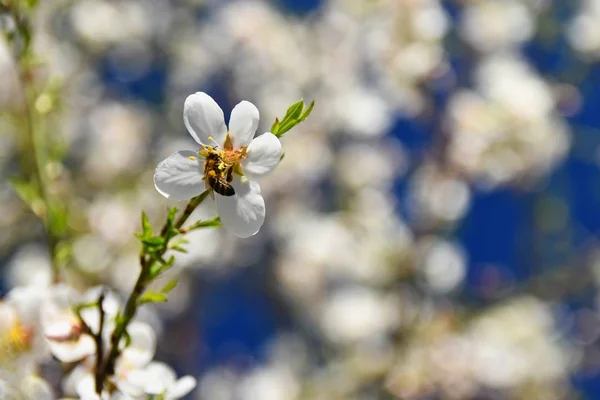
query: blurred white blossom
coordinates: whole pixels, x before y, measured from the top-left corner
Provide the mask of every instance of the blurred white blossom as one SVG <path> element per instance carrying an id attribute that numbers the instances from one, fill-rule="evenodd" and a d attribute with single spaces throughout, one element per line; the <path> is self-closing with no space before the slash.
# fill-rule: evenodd
<path id="1" fill-rule="evenodd" d="M 470 177 L 490 186 L 543 177 L 555 167 L 566 154 L 570 143 L 570 136 L 566 124 L 555 112 L 555 101 L 550 87 L 520 58 L 513 54 L 491 56 L 482 60 L 477 71 L 477 83 L 475 91 L 465 90 L 455 93 L 450 101 L 448 117 L 451 131 L 449 150 L 449 157 L 458 169 Z"/>

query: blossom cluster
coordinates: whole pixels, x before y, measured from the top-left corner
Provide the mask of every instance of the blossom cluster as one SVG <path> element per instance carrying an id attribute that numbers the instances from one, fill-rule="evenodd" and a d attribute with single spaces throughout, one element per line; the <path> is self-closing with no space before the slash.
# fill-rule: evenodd
<path id="1" fill-rule="evenodd" d="M 69 286 L 61 284 L 49 286 L 30 285 L 17 287 L 11 290 L 0 304 L 0 344 L 2 351 L 0 362 L 0 386 L 3 399 L 54 399 L 58 396 L 49 382 L 44 379 L 41 367 L 54 359 L 71 367 L 63 379 L 59 390 L 64 396 L 85 399 L 144 399 L 149 396 L 160 396 L 164 399 L 178 399 L 190 392 L 196 385 L 195 377 L 187 376 L 177 379 L 174 371 L 166 364 L 153 360 L 157 344 L 157 338 L 153 328 L 149 323 L 138 320 L 132 322 L 128 328 L 127 343 L 122 343 L 123 349 L 117 361 L 111 383 L 118 390 L 113 393 L 105 391 L 98 395 L 95 384 L 97 367 L 98 341 L 102 342 L 102 349 L 109 349 L 108 337 L 115 324 L 115 319 L 121 305 L 118 296 L 112 292 L 102 293 L 107 289 L 99 287 L 91 288 L 81 295 Z"/>

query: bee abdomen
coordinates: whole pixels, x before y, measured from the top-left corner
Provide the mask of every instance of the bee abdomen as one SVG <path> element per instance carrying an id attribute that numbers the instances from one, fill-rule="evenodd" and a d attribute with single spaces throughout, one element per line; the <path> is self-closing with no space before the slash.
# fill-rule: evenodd
<path id="1" fill-rule="evenodd" d="M 232 196 L 236 193 L 235 192 L 234 188 L 229 183 L 222 181 L 218 179 L 209 177 L 208 179 L 208 183 L 211 188 L 217 193 L 223 196 Z"/>

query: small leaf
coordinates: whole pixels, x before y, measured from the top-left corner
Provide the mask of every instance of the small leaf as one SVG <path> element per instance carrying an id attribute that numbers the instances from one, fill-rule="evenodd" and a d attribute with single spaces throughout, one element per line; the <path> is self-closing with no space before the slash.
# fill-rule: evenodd
<path id="1" fill-rule="evenodd" d="M 283 121 L 290 120 L 297 120 L 300 116 L 301 115 L 304 108 L 304 102 L 303 98 L 288 108 L 285 115 L 283 119 Z"/>
<path id="2" fill-rule="evenodd" d="M 167 219 L 167 223 L 170 227 L 173 224 L 176 214 L 178 210 L 177 207 L 173 207 L 169 209 Z"/>
<path id="3" fill-rule="evenodd" d="M 285 115 L 280 122 L 277 118 L 273 125 L 272 132 L 275 136 L 280 137 L 285 133 L 306 119 L 311 113 L 315 105 L 315 101 L 312 101 L 308 108 L 304 112 L 305 106 L 303 98 L 289 107 Z"/>
<path id="4" fill-rule="evenodd" d="M 153 279 L 157 277 L 164 269 L 164 265 L 157 261 L 150 266 L 148 274 L 150 279 Z"/>
<path id="5" fill-rule="evenodd" d="M 143 244 L 149 247 L 159 247 L 163 246 L 164 242 L 164 238 L 158 236 L 154 236 L 152 237 L 146 238 L 142 238 L 141 240 Z"/>
<path id="6" fill-rule="evenodd" d="M 182 232 L 183 233 L 202 228 L 214 227 L 218 227 L 222 226 L 222 224 L 219 217 L 218 216 L 214 218 L 209 220 L 199 221 L 186 228 L 183 229 Z"/>
<path id="7" fill-rule="evenodd" d="M 68 241 L 65 240 L 58 242 L 55 252 L 54 257 L 55 261 L 60 265 L 67 262 L 71 258 L 72 254 L 72 243 Z"/>
<path id="8" fill-rule="evenodd" d="M 305 111 L 299 119 L 300 121 L 304 121 L 311 113 L 313 109 L 315 104 L 315 100 L 313 100 L 306 111 Z"/>
<path id="9" fill-rule="evenodd" d="M 184 247 L 177 245 L 175 245 L 170 247 L 172 250 L 177 251 L 183 253 L 188 253 L 187 249 L 184 248 Z"/>
<path id="10" fill-rule="evenodd" d="M 284 159 L 285 155 L 285 151 L 284 153 L 283 151 L 280 157 L 280 161 L 279 159 L 280 162 Z"/>
<path id="11" fill-rule="evenodd" d="M 174 279 L 165 284 L 165 285 L 161 290 L 161 292 L 166 294 L 167 293 L 171 291 L 177 286 L 178 282 L 178 281 Z"/>
<path id="12" fill-rule="evenodd" d="M 144 238 L 148 238 L 152 236 L 153 232 L 152 227 L 145 211 L 142 211 L 142 237 Z"/>
<path id="13" fill-rule="evenodd" d="M 129 347 L 131 345 L 132 339 L 130 334 L 125 330 L 124 332 L 125 346 L 125 347 Z"/>
<path id="14" fill-rule="evenodd" d="M 271 128 L 271 133 L 277 136 L 279 129 L 280 122 L 278 118 L 276 118 L 274 123 L 273 124 Z"/>
<path id="15" fill-rule="evenodd" d="M 148 274 L 150 279 L 153 279 L 159 276 L 163 272 L 171 268 L 175 261 L 175 257 L 171 256 L 168 260 L 166 260 L 159 258 L 150 266 Z"/>
<path id="16" fill-rule="evenodd" d="M 164 258 L 159 258 L 158 261 L 165 267 L 171 267 L 174 263 L 175 259 L 174 256 L 172 256 L 167 260 L 162 259 Z"/>
<path id="17" fill-rule="evenodd" d="M 146 292 L 139 298 L 138 303 L 140 305 L 147 303 L 160 303 L 165 302 L 168 300 L 166 295 L 164 293 L 152 292 Z"/>
<path id="18" fill-rule="evenodd" d="M 35 185 L 31 182 L 29 182 L 21 178 L 15 177 L 8 180 L 19 196 L 28 206 L 32 207 L 35 201 L 40 198 L 39 192 Z"/>

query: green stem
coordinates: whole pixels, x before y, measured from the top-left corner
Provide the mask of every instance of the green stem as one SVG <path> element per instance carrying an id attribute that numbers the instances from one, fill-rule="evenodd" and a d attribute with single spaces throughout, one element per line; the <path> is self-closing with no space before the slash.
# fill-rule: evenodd
<path id="1" fill-rule="evenodd" d="M 191 199 L 187 205 L 183 213 L 174 224 L 175 228 L 180 229 L 190 216 L 195 209 L 206 199 L 210 192 L 208 189 L 198 196 Z M 164 231 L 166 227 L 165 226 L 161 232 L 164 236 Z"/>
<path id="2" fill-rule="evenodd" d="M 156 256 L 152 257 L 149 253 L 143 252 L 140 256 L 140 262 L 141 266 L 140 273 L 132 291 L 125 305 L 123 312 L 117 320 L 116 326 L 111 335 L 110 344 L 110 351 L 103 366 L 98 373 L 99 381 L 103 383 L 107 376 L 114 374 L 114 369 L 116 360 L 120 353 L 119 344 L 129 324 L 135 315 L 140 297 L 142 296 L 151 280 L 150 277 L 150 268 L 156 260 Z M 188 203 L 183 213 L 177 220 L 174 225 L 179 230 L 190 216 L 195 209 L 205 200 L 209 193 L 208 190 L 198 196 L 191 199 Z M 161 237 L 165 238 L 169 235 L 168 228 L 168 224 L 165 224 L 160 233 Z M 168 248 L 168 240 L 165 240 L 165 244 L 158 255 L 162 257 Z"/>
<path id="3" fill-rule="evenodd" d="M 28 16 L 23 14 L 23 10 L 19 10 L 16 5 L 4 6 L 9 11 L 15 22 L 17 31 L 22 41 L 22 48 L 15 58 L 15 62 L 17 67 L 18 81 L 23 98 L 23 112 L 26 123 L 26 144 L 22 150 L 24 160 L 28 159 L 28 145 L 34 152 L 33 162 L 25 162 L 21 165 L 30 165 L 25 172 L 28 177 L 37 187 L 40 198 L 43 205 L 43 210 L 31 210 L 42 219 L 48 242 L 51 260 L 54 283 L 59 281 L 59 270 L 56 260 L 56 253 L 59 240 L 52 227 L 52 207 L 47 188 L 47 181 L 44 170 L 44 166 L 47 158 L 45 152 L 46 144 L 42 142 L 42 135 L 37 131 L 35 122 L 37 115 L 32 105 L 36 97 L 35 89 L 31 83 L 32 78 L 31 68 L 28 64 L 31 54 L 31 44 L 32 34 Z"/>

